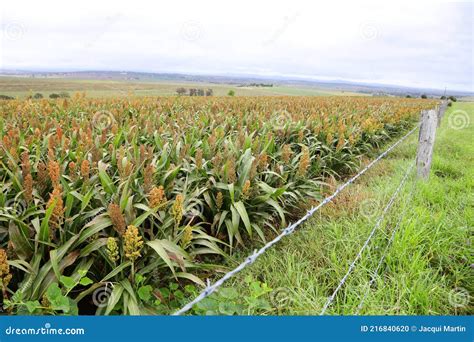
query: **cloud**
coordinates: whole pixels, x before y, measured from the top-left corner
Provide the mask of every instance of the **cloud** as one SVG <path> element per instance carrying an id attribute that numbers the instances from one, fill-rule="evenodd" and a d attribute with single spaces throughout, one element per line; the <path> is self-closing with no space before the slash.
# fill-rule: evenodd
<path id="1" fill-rule="evenodd" d="M 141 1 L 95 1 L 85 0 L 70 5 L 62 1 L 31 2 L 19 0 L 3 3 L 0 68 L 32 69 L 63 69 L 86 70 L 90 69 L 227 74 L 264 74 L 357 80 L 413 86 L 456 89 L 473 91 L 473 60 L 472 3 L 422 3 L 348 2 L 322 3 L 307 1 L 241 1 L 233 3 L 209 1 L 149 2 Z"/>

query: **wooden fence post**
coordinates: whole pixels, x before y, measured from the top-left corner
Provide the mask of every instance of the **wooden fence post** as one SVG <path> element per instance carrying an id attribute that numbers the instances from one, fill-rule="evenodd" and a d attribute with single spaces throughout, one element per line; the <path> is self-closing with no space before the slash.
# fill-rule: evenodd
<path id="1" fill-rule="evenodd" d="M 419 135 L 419 142 L 416 161 L 417 167 L 417 172 L 418 178 L 426 180 L 429 178 L 430 170 L 435 139 L 436 127 L 437 129 L 438 116 L 440 112 L 440 108 L 430 110 L 422 110 L 421 115 L 421 123 Z"/>
<path id="2" fill-rule="evenodd" d="M 441 121 L 447 108 L 448 102 L 449 101 L 443 100 L 439 106 L 438 109 L 437 127 L 439 127 L 441 123 Z"/>

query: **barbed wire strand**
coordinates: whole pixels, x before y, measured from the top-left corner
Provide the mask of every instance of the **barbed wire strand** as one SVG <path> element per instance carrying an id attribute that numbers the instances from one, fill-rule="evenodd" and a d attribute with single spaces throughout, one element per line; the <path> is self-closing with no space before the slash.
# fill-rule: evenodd
<path id="1" fill-rule="evenodd" d="M 364 251 L 377 230 L 380 226 L 385 216 L 392 206 L 395 200 L 406 181 L 412 169 L 416 162 L 412 162 L 407 169 L 403 178 L 395 191 L 392 195 L 389 201 L 385 207 L 382 213 L 377 220 L 371 232 L 353 261 L 350 265 L 347 272 L 341 280 L 336 288 L 332 294 L 328 299 L 325 304 L 320 314 L 320 315 L 324 315 L 327 309 L 333 302 L 338 292 L 342 287 L 355 267 L 357 262 L 361 257 Z"/>
<path id="2" fill-rule="evenodd" d="M 417 130 L 420 125 L 419 123 L 415 127 L 366 166 L 357 174 L 351 178 L 337 189 L 333 194 L 325 198 L 322 202 L 308 210 L 306 214 L 294 223 L 290 223 L 282 232 L 282 233 L 249 256 L 240 264 L 235 268 L 227 273 L 221 278 L 211 285 L 208 280 L 206 288 L 196 297 L 191 301 L 175 312 L 171 315 L 181 315 L 191 309 L 194 305 L 210 295 L 226 281 L 250 265 L 261 255 L 268 249 L 280 241 L 283 237 L 293 233 L 296 228 L 307 220 L 322 207 L 331 201 L 343 190 L 366 172 L 412 134 Z"/>
<path id="3" fill-rule="evenodd" d="M 383 253 L 380 258 L 376 268 L 373 273 L 371 279 L 368 284 L 364 293 L 364 295 L 359 304 L 355 313 L 357 315 L 358 315 L 366 299 L 370 289 L 377 278 L 379 271 L 393 241 L 402 221 L 405 216 L 407 212 L 408 207 L 412 200 L 414 195 L 414 191 L 415 187 L 413 187 L 410 192 L 408 201 L 406 202 L 403 210 L 397 221 L 396 225 L 393 229 L 389 241 L 388 241 Z"/>

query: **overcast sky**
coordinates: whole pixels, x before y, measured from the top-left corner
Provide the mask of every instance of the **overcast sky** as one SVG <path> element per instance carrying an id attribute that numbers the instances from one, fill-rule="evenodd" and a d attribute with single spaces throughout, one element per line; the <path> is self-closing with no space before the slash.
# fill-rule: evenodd
<path id="1" fill-rule="evenodd" d="M 215 74 L 240 74 L 277 75 L 332 80 L 352 80 L 420 87 L 474 91 L 473 44 L 473 22 L 474 10 L 472 2 L 457 3 L 435 2 L 362 2 L 270 1 L 248 0 L 228 1 L 194 0 L 162 1 L 122 0 L 40 1 L 8 0 L 1 3 L 1 43 L 0 68 L 8 69 L 77 70 L 118 70 Z"/>

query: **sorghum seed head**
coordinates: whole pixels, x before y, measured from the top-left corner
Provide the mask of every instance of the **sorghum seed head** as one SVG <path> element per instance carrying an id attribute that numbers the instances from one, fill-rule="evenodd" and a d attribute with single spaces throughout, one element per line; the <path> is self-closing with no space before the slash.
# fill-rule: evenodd
<path id="1" fill-rule="evenodd" d="M 51 182 L 53 185 L 53 187 L 55 187 L 59 185 L 60 171 L 60 167 L 58 162 L 54 160 L 49 160 L 48 165 L 48 171 Z"/>
<path id="2" fill-rule="evenodd" d="M 267 169 L 268 165 L 268 156 L 266 152 L 262 152 L 259 156 L 258 163 L 258 169 L 259 171 L 263 171 Z"/>
<path id="3" fill-rule="evenodd" d="M 50 231 L 51 238 L 54 239 L 55 230 L 59 229 L 62 224 L 64 217 L 64 213 L 65 209 L 62 197 L 62 192 L 59 185 L 54 188 L 52 193 L 50 193 L 50 197 L 47 203 L 47 208 L 51 207 L 54 203 L 54 208 L 50 220 L 50 227 L 52 228 Z"/>
<path id="4" fill-rule="evenodd" d="M 26 202 L 29 203 L 32 201 L 33 197 L 32 195 L 33 191 L 33 179 L 31 174 L 29 172 L 23 179 L 23 183 L 24 195 Z"/>
<path id="5" fill-rule="evenodd" d="M 284 164 L 288 164 L 292 155 L 293 151 L 292 153 L 291 145 L 290 144 L 286 144 L 283 146 L 282 153 L 282 161 Z"/>
<path id="6" fill-rule="evenodd" d="M 122 213 L 121 212 L 120 206 L 114 203 L 110 203 L 108 207 L 108 213 L 113 225 L 113 227 L 117 232 L 119 235 L 123 235 L 125 231 L 126 227 L 126 224 L 125 219 Z"/>
<path id="7" fill-rule="evenodd" d="M 12 277 L 12 275 L 10 272 L 7 255 L 6 251 L 4 249 L 0 249 L 0 278 L 2 287 L 5 291 L 5 289 L 8 285 Z"/>
<path id="8" fill-rule="evenodd" d="M 227 165 L 227 182 L 230 184 L 235 183 L 236 179 L 236 176 L 235 163 L 234 159 L 232 157 L 228 160 Z"/>
<path id="9" fill-rule="evenodd" d="M 221 209 L 221 208 L 223 204 L 223 196 L 222 192 L 218 192 L 216 196 L 216 206 L 218 210 Z"/>
<path id="10" fill-rule="evenodd" d="M 177 225 L 181 222 L 183 214 L 183 209 L 184 197 L 182 194 L 178 194 L 176 197 L 171 209 L 171 213 L 176 225 Z"/>
<path id="11" fill-rule="evenodd" d="M 150 192 L 153 182 L 153 176 L 155 169 L 153 165 L 151 163 L 147 165 L 144 170 L 144 190 L 146 193 Z"/>
<path id="12" fill-rule="evenodd" d="M 302 176 L 306 175 L 307 170 L 310 164 L 310 156 L 309 149 L 307 146 L 303 146 L 302 151 L 302 153 L 299 162 L 297 174 L 300 176 Z"/>
<path id="13" fill-rule="evenodd" d="M 184 228 L 184 230 L 181 239 L 181 246 L 184 248 L 188 247 L 187 246 L 191 241 L 193 236 L 192 233 L 192 226 L 188 225 Z"/>
<path id="14" fill-rule="evenodd" d="M 248 199 L 249 197 L 251 186 L 251 181 L 249 180 L 247 180 L 244 184 L 242 188 L 242 196 L 244 200 Z"/>
<path id="15" fill-rule="evenodd" d="M 81 164 L 81 175 L 85 181 L 89 179 L 90 171 L 90 164 L 88 160 L 86 159 L 84 159 Z"/>
<path id="16" fill-rule="evenodd" d="M 112 237 L 108 237 L 107 242 L 107 253 L 109 257 L 112 262 L 116 262 L 119 258 L 119 255 L 118 246 L 115 238 Z"/>
<path id="17" fill-rule="evenodd" d="M 149 203 L 151 208 L 155 208 L 160 206 L 165 203 L 167 201 L 165 192 L 163 186 L 158 186 L 160 187 L 153 187 L 151 191 L 149 193 Z"/>
<path id="18" fill-rule="evenodd" d="M 195 157 L 195 161 L 197 169 L 201 169 L 202 168 L 203 152 L 201 148 L 197 149 Z"/>
<path id="19" fill-rule="evenodd" d="M 127 228 L 123 237 L 124 241 L 124 249 L 125 255 L 132 263 L 141 256 L 140 252 L 142 248 L 143 242 L 142 238 L 139 233 L 138 228 L 130 224 Z"/>

